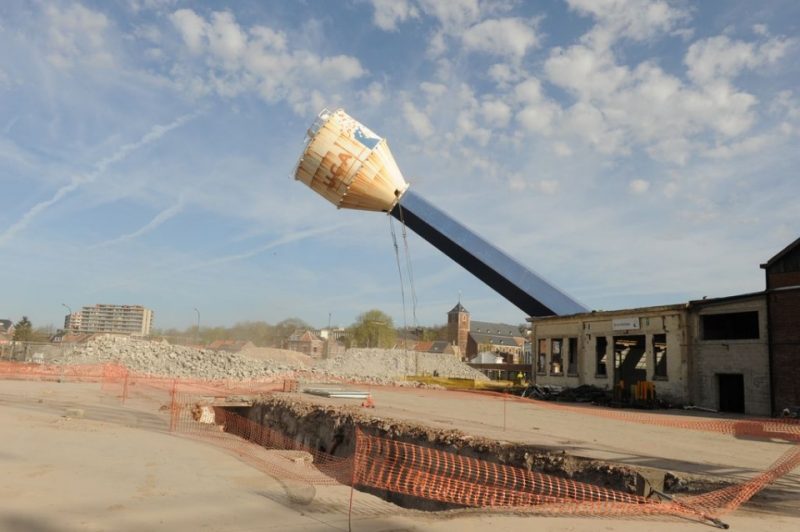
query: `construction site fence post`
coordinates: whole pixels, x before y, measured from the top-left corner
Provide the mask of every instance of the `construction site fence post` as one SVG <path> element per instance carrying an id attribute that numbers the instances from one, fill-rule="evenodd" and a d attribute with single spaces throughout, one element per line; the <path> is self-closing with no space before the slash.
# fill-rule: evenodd
<path id="1" fill-rule="evenodd" d="M 359 459 L 359 437 L 360 429 L 357 424 L 354 427 L 354 449 L 352 462 L 351 485 L 348 513 L 348 532 L 352 532 L 352 512 L 357 475 Z"/>
<path id="2" fill-rule="evenodd" d="M 122 404 L 126 404 L 125 403 L 128 397 L 129 374 L 131 372 L 129 372 L 126 367 L 125 372 L 123 385 L 122 396 Z"/>
<path id="3" fill-rule="evenodd" d="M 177 379 L 173 379 L 171 391 L 170 418 L 170 432 L 175 432 L 177 428 L 178 413 L 177 396 Z"/>

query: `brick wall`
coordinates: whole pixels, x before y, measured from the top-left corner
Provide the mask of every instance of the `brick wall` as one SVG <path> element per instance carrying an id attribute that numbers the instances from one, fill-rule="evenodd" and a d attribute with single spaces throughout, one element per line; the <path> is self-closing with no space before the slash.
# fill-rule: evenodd
<path id="1" fill-rule="evenodd" d="M 791 286 L 800 286 L 800 272 L 783 272 L 779 273 L 769 273 L 767 276 L 767 288 L 771 289 L 774 288 L 779 288 Z"/>
<path id="2" fill-rule="evenodd" d="M 768 352 L 767 329 L 768 325 L 766 299 L 763 295 L 750 298 L 731 301 L 714 302 L 694 308 L 690 318 L 693 330 L 691 343 L 693 384 L 692 389 L 692 400 L 696 405 L 715 409 L 720 407 L 718 374 L 742 374 L 744 383 L 745 414 L 766 415 L 771 414 L 770 397 L 770 370 Z M 703 315 L 755 311 L 759 314 L 759 338 L 743 340 L 704 340 L 700 323 Z"/>
<path id="3" fill-rule="evenodd" d="M 788 406 L 800 406 L 800 289 L 770 294 L 769 298 L 771 322 L 771 348 L 774 398 L 773 407 L 776 414 Z"/>

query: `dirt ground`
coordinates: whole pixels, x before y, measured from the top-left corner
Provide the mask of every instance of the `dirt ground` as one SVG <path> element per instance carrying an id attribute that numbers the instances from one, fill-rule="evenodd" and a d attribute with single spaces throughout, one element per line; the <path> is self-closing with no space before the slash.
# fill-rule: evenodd
<path id="1" fill-rule="evenodd" d="M 424 423 L 430 426 L 452 429 L 500 440 L 528 443 L 577 456 L 612 461 L 633 466 L 644 466 L 707 475 L 718 475 L 728 480 L 745 479 L 767 468 L 793 444 L 781 441 L 767 441 L 710 432 L 695 431 L 620 421 L 589 414 L 598 408 L 589 405 L 571 404 L 576 409 L 587 410 L 586 414 L 564 411 L 546 402 L 518 400 L 506 401 L 473 393 L 436 390 L 361 386 L 357 389 L 368 390 L 373 396 L 376 408 L 370 412 L 377 416 Z M 657 416 L 677 416 L 715 421 L 723 416 L 698 414 L 679 410 L 646 411 L 629 410 L 634 414 L 653 414 Z M 327 398 L 304 394 L 296 396 L 304 401 L 333 405 L 358 404 L 358 401 Z M 800 489 L 800 470 L 786 477 Z"/>
<path id="2" fill-rule="evenodd" d="M 257 471 L 216 447 L 167 433 L 167 417 L 153 405 L 133 402 L 124 406 L 115 398 L 100 392 L 99 385 L 0 381 L 0 531 L 43 532 L 92 531 L 253 531 L 266 530 L 299 531 L 347 530 L 349 488 L 317 486 L 314 500 L 305 506 L 292 502 L 288 495 L 304 492 L 308 487 L 286 485 Z M 352 531 L 531 530 L 611 531 L 704 529 L 705 525 L 676 520 L 629 520 L 586 518 L 551 518 L 467 512 L 433 515 L 400 509 L 369 495 L 355 492 Z M 701 432 L 700 442 L 674 442 L 705 451 L 697 463 L 707 462 L 707 468 L 741 474 L 768 463 L 782 451 L 779 444 L 736 440 L 717 457 L 717 439 L 705 440 Z M 746 507 L 725 518 L 734 530 L 800 530 L 800 516 L 770 508 Z M 498 437 L 497 413 L 484 423 L 472 410 L 485 408 L 488 416 L 495 403 L 465 405 L 465 411 L 446 409 L 441 396 L 434 402 L 426 401 L 427 417 L 458 425 L 480 427 Z M 517 419 L 518 427 L 508 434 L 509 440 L 528 432 L 537 436 L 546 433 L 557 444 L 563 428 L 550 428 L 540 412 L 534 411 L 530 420 L 519 412 L 506 419 Z M 413 400 L 388 406 L 393 392 L 376 392 L 379 409 L 393 408 L 408 415 L 420 417 Z M 586 446 L 594 430 L 581 419 L 577 424 L 585 436 L 576 445 Z M 605 452 L 623 453 L 625 446 L 611 439 Z M 657 456 L 659 448 L 649 448 L 647 455 Z M 659 435 L 644 438 L 648 443 L 659 439 Z M 740 452 L 738 462 L 728 459 Z M 628 458 L 638 456 L 628 448 Z"/>

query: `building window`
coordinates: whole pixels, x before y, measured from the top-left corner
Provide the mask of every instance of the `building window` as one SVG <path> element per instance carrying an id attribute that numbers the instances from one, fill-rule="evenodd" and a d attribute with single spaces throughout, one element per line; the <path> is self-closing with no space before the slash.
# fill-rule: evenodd
<path id="1" fill-rule="evenodd" d="M 546 353 L 547 339 L 538 339 L 537 362 L 537 373 L 542 374 L 546 374 Z"/>
<path id="2" fill-rule="evenodd" d="M 667 379 L 667 351 L 666 334 L 653 334 L 652 344 L 654 356 L 654 378 L 665 380 Z"/>
<path id="3" fill-rule="evenodd" d="M 596 337 L 596 376 L 601 377 L 607 377 L 607 338 L 603 336 L 604 337 Z"/>
<path id="4" fill-rule="evenodd" d="M 550 373 L 552 375 L 563 375 L 562 347 L 563 341 L 562 339 L 553 339 L 551 342 L 551 350 Z"/>
<path id="5" fill-rule="evenodd" d="M 748 312 L 742 312 L 719 314 L 710 314 L 701 316 L 703 340 L 723 340 L 756 339 L 760 338 L 759 331 L 759 322 L 758 311 L 750 311 Z"/>
<path id="6" fill-rule="evenodd" d="M 578 339 L 573 337 L 568 339 L 568 364 L 567 371 L 568 375 L 573 376 L 578 376 Z"/>

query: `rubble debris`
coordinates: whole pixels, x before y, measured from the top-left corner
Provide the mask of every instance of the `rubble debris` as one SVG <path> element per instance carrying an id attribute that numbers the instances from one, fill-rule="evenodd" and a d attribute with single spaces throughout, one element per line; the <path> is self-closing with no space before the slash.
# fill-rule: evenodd
<path id="1" fill-rule="evenodd" d="M 118 362 L 136 373 L 152 375 L 213 380 L 233 379 L 250 380 L 270 378 L 289 373 L 297 369 L 305 369 L 304 365 L 299 367 L 294 365 L 266 360 L 256 360 L 234 353 L 210 350 L 170 344 L 165 341 L 151 341 L 127 336 L 113 335 L 102 335 L 93 338 L 67 355 L 55 359 L 53 363 L 74 364 L 82 364 L 104 362 Z"/>
<path id="2" fill-rule="evenodd" d="M 611 400 L 611 396 L 610 392 L 601 388 L 590 385 L 582 385 L 572 388 L 554 385 L 544 385 L 532 384 L 525 389 L 522 393 L 522 397 L 530 397 L 535 399 L 559 401 L 562 402 L 571 402 L 601 404 L 608 404 Z"/>
<path id="3" fill-rule="evenodd" d="M 119 335 L 99 335 L 82 345 L 78 345 L 71 351 L 51 360 L 56 364 L 120 363 L 137 374 L 209 380 L 269 380 L 284 379 L 316 382 L 348 380 L 358 382 L 391 385 L 420 386 L 416 383 L 402 382 L 407 375 L 431 374 L 436 370 L 441 376 L 486 380 L 486 376 L 451 355 L 415 352 L 398 349 L 351 349 L 334 358 L 315 361 L 310 368 L 305 356 L 290 356 L 286 350 L 275 350 L 275 359 L 269 357 L 270 349 L 262 348 L 257 359 L 245 354 L 196 348 Z"/>
<path id="4" fill-rule="evenodd" d="M 362 377 L 389 380 L 402 380 L 405 376 L 416 375 L 431 375 L 436 371 L 441 377 L 474 379 L 484 381 L 489 379 L 483 373 L 472 368 L 453 355 L 433 353 L 422 353 L 400 349 L 357 348 L 348 350 L 343 354 L 333 358 L 320 360 L 312 371 L 322 371 L 348 378 L 356 379 Z"/>

